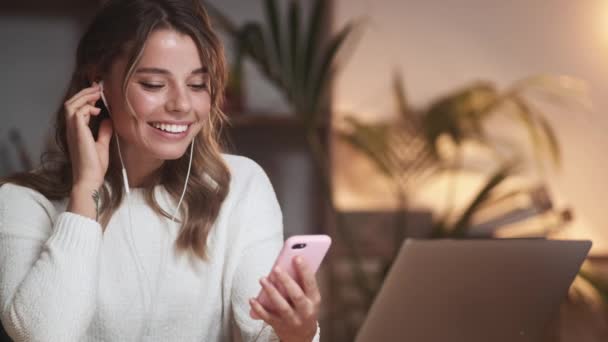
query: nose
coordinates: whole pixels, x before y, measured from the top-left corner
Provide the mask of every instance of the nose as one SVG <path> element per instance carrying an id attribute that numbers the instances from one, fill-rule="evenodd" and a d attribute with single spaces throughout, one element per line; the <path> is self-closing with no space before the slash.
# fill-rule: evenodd
<path id="1" fill-rule="evenodd" d="M 182 87 L 175 87 L 171 93 L 169 98 L 166 104 L 166 107 L 169 112 L 182 113 L 189 113 L 191 110 L 191 101 L 187 90 Z"/>

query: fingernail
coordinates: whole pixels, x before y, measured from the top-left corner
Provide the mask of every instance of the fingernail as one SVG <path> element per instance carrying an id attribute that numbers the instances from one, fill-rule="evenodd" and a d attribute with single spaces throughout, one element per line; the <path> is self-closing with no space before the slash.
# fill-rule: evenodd
<path id="1" fill-rule="evenodd" d="M 302 262 L 302 258 L 298 256 L 298 257 L 295 258 L 295 262 L 298 264 L 301 264 Z"/>
<path id="2" fill-rule="evenodd" d="M 274 270 L 274 271 L 276 274 L 280 274 L 281 271 L 279 267 L 275 267 Z"/>

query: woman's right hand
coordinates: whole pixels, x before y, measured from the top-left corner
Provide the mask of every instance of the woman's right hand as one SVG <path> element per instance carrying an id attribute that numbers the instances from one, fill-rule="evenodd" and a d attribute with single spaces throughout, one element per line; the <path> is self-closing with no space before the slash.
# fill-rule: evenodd
<path id="1" fill-rule="evenodd" d="M 93 139 L 93 135 L 88 125 L 92 115 L 99 115 L 101 109 L 93 106 L 100 97 L 100 87 L 94 83 L 92 87 L 83 89 L 64 103 L 66 119 L 66 127 L 68 146 L 72 166 L 73 182 L 71 197 L 66 210 L 98 221 L 100 212 L 99 205 L 99 190 L 103 184 L 109 161 L 109 145 L 112 133 L 112 125 L 109 119 L 104 120 L 100 125 L 97 142 Z"/>
<path id="2" fill-rule="evenodd" d="M 94 83 L 91 87 L 83 89 L 64 103 L 64 107 L 66 118 L 68 147 L 72 166 L 73 182 L 73 187 L 94 190 L 99 189 L 103 184 L 109 161 L 109 145 L 112 133 L 112 125 L 109 119 L 104 120 L 100 126 L 97 142 L 93 137 L 93 135 L 88 125 L 92 115 L 98 115 L 102 110 L 94 105 L 100 97 L 100 88 L 98 84 Z"/>

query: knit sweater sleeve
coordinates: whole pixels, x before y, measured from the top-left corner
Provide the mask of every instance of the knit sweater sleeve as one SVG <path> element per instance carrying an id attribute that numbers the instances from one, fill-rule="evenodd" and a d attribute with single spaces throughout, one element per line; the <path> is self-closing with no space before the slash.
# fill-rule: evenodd
<path id="1" fill-rule="evenodd" d="M 262 277 L 268 275 L 283 243 L 283 231 L 282 214 L 272 186 L 264 171 L 256 164 L 251 161 L 253 171 L 248 183 L 243 192 L 236 210 L 236 224 L 242 225 L 239 229 L 242 240 L 242 251 L 235 274 L 232 291 L 232 304 L 237 326 L 240 330 L 241 339 L 248 342 L 279 341 L 272 328 L 250 317 L 250 306 L 248 300 L 258 294 L 261 288 L 259 281 Z M 314 341 L 319 341 L 319 328 L 317 334 Z"/>
<path id="2" fill-rule="evenodd" d="M 0 316 L 5 329 L 11 338 L 17 341 L 76 341 L 84 335 L 93 317 L 98 283 L 99 259 L 99 252 L 102 236 L 101 227 L 97 222 L 76 214 L 65 212 L 55 217 L 55 210 L 52 204 L 40 194 L 30 189 L 6 183 L 0 190 Z"/>

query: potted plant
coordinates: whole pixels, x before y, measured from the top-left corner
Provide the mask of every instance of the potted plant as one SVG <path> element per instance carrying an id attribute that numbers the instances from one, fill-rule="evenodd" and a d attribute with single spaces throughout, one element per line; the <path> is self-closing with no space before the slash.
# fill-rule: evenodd
<path id="1" fill-rule="evenodd" d="M 430 177 L 446 170 L 449 175 L 466 168 L 462 161 L 463 145 L 472 141 L 484 147 L 495 160 L 496 167 L 485 170 L 486 180 L 463 209 L 456 212 L 451 204 L 436 220 L 428 238 L 468 238 L 476 227 L 472 220 L 478 212 L 522 195 L 539 195 L 526 187 L 517 187 L 506 192 L 499 189 L 506 180 L 516 175 L 518 170 L 525 166 L 515 149 L 511 149 L 508 158 L 496 150 L 496 146 L 484 128 L 488 119 L 495 115 L 506 115 L 523 125 L 536 157 L 534 165 L 543 172 L 543 161 L 548 160 L 553 167 L 560 167 L 561 157 L 559 142 L 549 122 L 547 113 L 540 111 L 526 95 L 531 89 L 560 104 L 584 105 L 587 99 L 580 81 L 563 76 L 537 76 L 518 81 L 504 91 L 499 91 L 491 82 L 477 82 L 440 98 L 421 110 L 414 110 L 407 102 L 401 77 L 395 77 L 394 92 L 400 115 L 394 121 L 377 123 L 364 123 L 352 116 L 346 117 L 347 129 L 340 134 L 341 138 L 356 150 L 366 156 L 394 186 L 403 216 L 407 214 L 408 197 Z M 583 268 L 579 273 L 576 284 L 582 282 L 592 286 L 608 306 L 608 284 L 603 283 L 597 276 Z M 572 216 L 569 210 L 557 211 L 549 205 L 544 209 L 552 212 L 559 220 L 566 221 Z M 406 228 L 401 220 L 395 228 L 402 235 L 396 234 L 395 253 L 401 244 Z M 452 146 L 449 157 L 441 152 L 440 142 L 447 142 Z M 497 230 L 504 220 L 493 220 Z M 541 193 L 541 201 L 547 202 L 546 193 Z M 539 212 L 529 211 L 531 216 Z M 454 191 L 450 186 L 446 191 Z"/>

